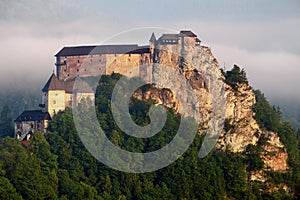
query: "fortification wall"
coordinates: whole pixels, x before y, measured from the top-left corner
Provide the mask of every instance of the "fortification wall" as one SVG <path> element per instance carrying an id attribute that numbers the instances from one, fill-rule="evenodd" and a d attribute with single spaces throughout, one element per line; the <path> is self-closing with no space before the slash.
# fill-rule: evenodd
<path id="1" fill-rule="evenodd" d="M 114 72 L 117 73 L 124 74 L 129 70 L 137 67 L 142 64 L 150 63 L 150 53 L 144 53 L 142 54 L 106 54 L 92 55 L 70 56 L 66 56 L 58 57 L 57 63 L 61 63 L 57 67 L 57 75 L 60 80 L 69 80 L 79 76 L 83 77 L 88 76 L 97 76 L 101 74 L 110 74 Z"/>

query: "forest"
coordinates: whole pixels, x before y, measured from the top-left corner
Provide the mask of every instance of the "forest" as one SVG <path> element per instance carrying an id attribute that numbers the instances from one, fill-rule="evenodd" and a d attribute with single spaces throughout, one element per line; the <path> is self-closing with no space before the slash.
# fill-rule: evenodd
<path id="1" fill-rule="evenodd" d="M 256 113 L 255 117 L 262 129 L 275 131 L 279 133 L 280 139 L 285 145 L 289 154 L 288 161 L 291 170 L 286 173 L 269 172 L 269 183 L 275 185 L 281 183 L 287 184 L 293 192 L 289 194 L 282 190 L 269 190 L 266 184 L 254 181 L 248 181 L 248 177 L 251 171 L 263 169 L 263 162 L 259 157 L 260 146 L 249 145 L 244 153 L 233 153 L 228 150 L 222 151 L 215 149 L 210 152 L 205 158 L 199 159 L 198 154 L 204 136 L 198 134 L 189 149 L 174 163 L 155 172 L 140 174 L 120 172 L 107 167 L 97 160 L 86 150 L 77 133 L 73 122 L 72 109 L 68 108 L 58 113 L 54 116 L 47 134 L 35 132 L 29 142 L 28 148 L 24 148 L 19 141 L 10 137 L 3 137 L 0 142 L 0 199 L 117 199 L 121 200 L 130 199 L 141 199 L 145 200 L 152 199 L 293 199 L 300 196 L 300 171 L 299 144 L 296 132 L 289 124 L 281 119 L 281 113 L 279 109 L 270 105 L 261 91 L 255 89 L 256 103 L 253 109 Z M 167 121 L 165 126 L 155 138 L 149 139 L 134 138 L 125 134 L 118 128 L 113 119 L 110 107 L 110 99 L 114 86 L 121 76 L 117 73 L 109 76 L 102 76 L 97 89 L 95 102 L 98 120 L 110 141 L 122 148 L 134 152 L 148 152 L 166 145 L 173 137 L 172 133 L 176 133 L 180 119 L 180 115 L 176 114 L 171 110 L 167 110 Z M 132 98 L 129 110 L 133 120 L 140 125 L 149 123 L 148 111 L 153 102 L 140 100 Z M 224 73 L 227 83 L 235 88 L 239 82 L 247 82 L 245 72 L 236 66 L 230 71 Z M 9 112 L 4 106 L 1 111 Z M 225 124 L 225 129 L 231 128 Z"/>

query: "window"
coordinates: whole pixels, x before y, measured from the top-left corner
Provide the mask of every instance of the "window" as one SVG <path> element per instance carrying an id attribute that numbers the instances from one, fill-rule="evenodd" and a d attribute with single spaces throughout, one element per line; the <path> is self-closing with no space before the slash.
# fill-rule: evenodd
<path id="1" fill-rule="evenodd" d="M 56 100 L 53 100 L 53 104 L 56 104 Z"/>
<path id="2" fill-rule="evenodd" d="M 80 63 L 80 60 L 78 60 L 77 63 Z"/>

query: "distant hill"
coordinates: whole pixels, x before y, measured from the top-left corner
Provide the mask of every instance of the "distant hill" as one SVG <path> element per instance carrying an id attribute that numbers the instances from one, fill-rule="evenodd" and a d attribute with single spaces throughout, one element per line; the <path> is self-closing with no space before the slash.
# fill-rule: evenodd
<path id="1" fill-rule="evenodd" d="M 270 98 L 270 102 L 274 105 L 277 106 L 277 105 L 279 106 L 282 113 L 282 118 L 287 121 L 290 122 L 291 126 L 295 129 L 300 129 L 300 100 L 295 99 L 281 98 Z"/>

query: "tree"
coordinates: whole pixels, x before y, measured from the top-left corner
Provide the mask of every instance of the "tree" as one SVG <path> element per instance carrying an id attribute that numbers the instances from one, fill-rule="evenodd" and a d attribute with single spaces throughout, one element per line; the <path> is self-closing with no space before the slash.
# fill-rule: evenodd
<path id="1" fill-rule="evenodd" d="M 12 114 L 10 109 L 6 104 L 5 107 L 4 105 L 0 114 L 0 132 L 0 137 L 7 136 L 13 136 L 13 125 Z"/>
<path id="2" fill-rule="evenodd" d="M 0 164 L 0 199 L 15 200 L 21 200 L 22 198 L 17 192 L 15 188 L 11 183 L 4 175 L 5 175 L 5 171 L 2 168 L 2 164 Z"/>
<path id="3" fill-rule="evenodd" d="M 248 82 L 245 70 L 243 69 L 241 70 L 239 66 L 235 65 L 234 65 L 233 69 L 224 73 L 226 79 L 225 80 L 225 81 L 228 85 L 232 86 L 233 89 L 236 90 L 238 89 L 237 83 L 241 83 L 240 84 L 244 83 L 248 83 Z"/>

